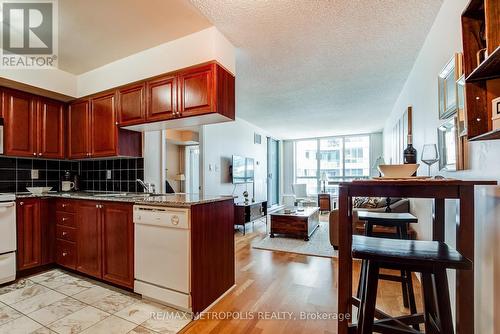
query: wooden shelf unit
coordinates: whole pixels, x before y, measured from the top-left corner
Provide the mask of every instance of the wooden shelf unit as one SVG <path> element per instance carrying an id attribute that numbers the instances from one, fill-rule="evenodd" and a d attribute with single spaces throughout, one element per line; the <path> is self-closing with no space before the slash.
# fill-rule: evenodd
<path id="1" fill-rule="evenodd" d="M 462 14 L 462 31 L 464 58 L 464 68 L 466 80 L 465 92 L 466 98 L 467 122 L 468 136 L 469 140 L 491 140 L 500 138 L 498 131 L 492 128 L 492 100 L 500 96 L 500 24 L 500 0 L 471 0 Z M 488 56 L 478 65 L 477 56 L 479 51 L 486 48 Z M 484 34 L 485 40 L 480 37 Z"/>

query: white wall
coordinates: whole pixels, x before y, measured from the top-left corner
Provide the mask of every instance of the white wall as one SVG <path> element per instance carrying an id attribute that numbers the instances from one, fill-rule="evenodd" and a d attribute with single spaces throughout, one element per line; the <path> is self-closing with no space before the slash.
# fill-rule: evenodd
<path id="1" fill-rule="evenodd" d="M 424 143 L 437 143 L 437 129 L 440 123 L 438 116 L 438 98 L 437 75 L 454 53 L 462 51 L 461 38 L 460 15 L 469 0 L 445 0 L 396 103 L 384 130 L 384 151 L 388 162 L 391 150 L 391 131 L 396 121 L 403 113 L 409 105 L 413 105 L 413 138 L 415 147 L 420 155 Z M 475 332 L 479 334 L 491 334 L 500 332 L 500 322 L 493 319 L 500 319 L 500 305 L 494 301 L 500 297 L 500 273 L 500 214 L 500 189 L 496 187 L 478 187 L 476 191 L 475 214 L 476 233 L 475 278 L 475 288 L 476 296 L 475 305 L 476 327 Z M 470 144 L 471 167 L 468 171 L 439 173 L 448 177 L 471 179 L 500 179 L 500 140 L 491 142 L 476 142 Z M 412 200 L 411 210 L 420 220 L 415 226 L 421 239 L 431 239 L 432 203 L 428 200 Z M 456 201 L 446 201 L 446 241 L 454 245 L 456 217 Z M 420 167 L 419 174 L 426 175 L 426 165 Z M 431 173 L 438 174 L 437 163 Z M 454 284 L 454 274 L 450 274 L 450 282 Z M 454 300 L 454 288 L 450 291 Z"/>
<path id="2" fill-rule="evenodd" d="M 77 91 L 76 76 L 70 73 L 57 69 L 20 69 L 16 70 L 12 69 L 0 69 L 0 77 L 12 80 L 18 82 L 37 87 L 72 97 L 77 97 Z"/>
<path id="3" fill-rule="evenodd" d="M 200 133 L 200 148 L 202 161 L 199 162 L 203 169 L 202 191 L 206 195 L 233 195 L 238 196 L 238 202 L 243 200 L 242 194 L 246 189 L 252 199 L 252 183 L 232 185 L 229 169 L 232 155 L 237 155 L 245 157 L 253 158 L 255 162 L 255 200 L 265 200 L 267 197 L 267 147 L 265 138 L 268 134 L 263 130 L 244 120 L 237 118 L 235 122 L 230 122 L 203 126 Z M 256 132 L 262 135 L 262 140 L 261 144 L 254 144 L 254 133 Z"/>

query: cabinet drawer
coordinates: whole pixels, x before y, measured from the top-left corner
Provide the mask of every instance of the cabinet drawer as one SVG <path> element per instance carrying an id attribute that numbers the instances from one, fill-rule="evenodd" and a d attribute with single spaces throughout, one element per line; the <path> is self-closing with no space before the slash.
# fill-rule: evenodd
<path id="1" fill-rule="evenodd" d="M 62 240 L 56 240 L 56 262 L 60 265 L 73 269 L 77 268 L 76 267 L 76 248 L 75 243 Z"/>
<path id="2" fill-rule="evenodd" d="M 59 239 L 74 242 L 76 241 L 76 229 L 71 227 L 66 226 L 57 224 L 56 227 L 56 238 Z"/>
<path id="3" fill-rule="evenodd" d="M 76 227 L 75 219 L 73 214 L 64 212 L 57 211 L 56 214 L 56 224 L 61 225 L 72 227 Z"/>
<path id="4" fill-rule="evenodd" d="M 75 204 L 73 201 L 63 200 L 57 200 L 56 205 L 56 210 L 59 211 L 72 213 L 75 212 Z"/>

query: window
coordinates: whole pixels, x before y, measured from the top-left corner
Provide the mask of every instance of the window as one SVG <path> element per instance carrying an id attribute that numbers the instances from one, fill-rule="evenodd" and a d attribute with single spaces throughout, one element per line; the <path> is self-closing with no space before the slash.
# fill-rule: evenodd
<path id="1" fill-rule="evenodd" d="M 308 194 L 313 194 L 323 191 L 323 185 L 321 180 L 321 176 L 324 172 L 330 181 L 341 181 L 345 179 L 364 177 L 368 177 L 370 173 L 370 164 L 369 157 L 370 139 L 368 135 L 356 136 L 335 137 L 300 140 L 295 141 L 295 183 L 306 183 Z M 337 196 L 338 192 L 338 186 L 325 184 L 325 191 Z"/>

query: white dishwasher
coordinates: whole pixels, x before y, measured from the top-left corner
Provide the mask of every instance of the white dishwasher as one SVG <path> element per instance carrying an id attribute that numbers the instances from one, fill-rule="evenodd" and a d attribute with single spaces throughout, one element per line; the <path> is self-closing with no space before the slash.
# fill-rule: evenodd
<path id="1" fill-rule="evenodd" d="M 142 205 L 134 205 L 133 216 L 135 231 L 135 272 L 134 291 L 146 297 L 182 310 L 191 311 L 190 284 L 190 209 Z"/>

